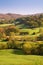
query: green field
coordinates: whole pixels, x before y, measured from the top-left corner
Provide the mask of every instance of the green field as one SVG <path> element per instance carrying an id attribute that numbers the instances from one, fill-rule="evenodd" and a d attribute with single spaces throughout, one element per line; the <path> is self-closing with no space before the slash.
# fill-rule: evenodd
<path id="1" fill-rule="evenodd" d="M 21 52 L 20 50 L 16 50 L 8 49 L 10 50 L 5 49 L 7 50 L 0 50 L 0 65 L 43 65 L 43 56 L 31 55 L 24 55 L 23 52 Z"/>
<path id="2" fill-rule="evenodd" d="M 0 24 L 0 27 L 5 27 L 10 26 L 15 24 Z"/>

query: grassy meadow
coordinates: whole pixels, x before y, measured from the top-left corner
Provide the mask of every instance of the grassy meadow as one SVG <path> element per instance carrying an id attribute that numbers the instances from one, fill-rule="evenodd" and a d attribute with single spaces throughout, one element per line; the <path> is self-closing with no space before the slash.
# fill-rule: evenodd
<path id="1" fill-rule="evenodd" d="M 9 49 L 10 50 L 7 49 L 5 50 L 0 50 L 0 65 L 43 65 L 43 56 L 33 55 L 24 55 L 24 53 L 23 52 L 19 50 L 15 50 Z"/>

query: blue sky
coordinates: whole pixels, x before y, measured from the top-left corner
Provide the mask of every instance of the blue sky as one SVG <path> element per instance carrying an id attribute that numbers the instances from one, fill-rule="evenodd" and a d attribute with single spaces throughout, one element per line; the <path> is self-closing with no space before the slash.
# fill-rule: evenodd
<path id="1" fill-rule="evenodd" d="M 26 14 L 24 15 L 29 14 L 42 13 L 43 13 L 43 0 L 0 0 L 0 13 L 10 13 L 23 14 L 23 15 Z"/>

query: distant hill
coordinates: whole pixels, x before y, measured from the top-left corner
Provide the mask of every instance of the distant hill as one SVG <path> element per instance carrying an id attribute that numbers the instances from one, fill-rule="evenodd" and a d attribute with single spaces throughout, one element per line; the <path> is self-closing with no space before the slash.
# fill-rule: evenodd
<path id="1" fill-rule="evenodd" d="M 12 19 L 16 19 L 22 17 L 22 15 L 18 14 L 6 13 L 8 14 L 0 14 L 0 19 L 9 19 L 7 20 Z"/>
<path id="2" fill-rule="evenodd" d="M 43 13 L 34 14 L 30 15 L 24 15 L 16 14 L 9 13 L 5 14 L 0 14 L 0 17 L 1 21 L 0 19 L 0 24 L 8 24 L 6 23 L 10 24 L 14 23 L 16 27 L 21 28 L 34 28 L 39 27 L 43 27 Z M 4 20 L 3 21 L 3 19 L 4 19 Z"/>
<path id="3" fill-rule="evenodd" d="M 30 15 L 26 15 L 22 17 L 15 20 L 17 22 L 14 24 L 20 28 L 34 28 L 39 27 L 43 27 L 43 13 L 39 13 L 39 14 Z"/>
<path id="4" fill-rule="evenodd" d="M 23 17 L 28 17 L 33 16 L 37 16 L 40 17 L 38 16 L 43 15 L 43 13 L 34 14 L 30 15 L 26 15 L 16 14 L 9 13 L 5 14 L 0 13 L 0 19 L 17 19 Z"/>

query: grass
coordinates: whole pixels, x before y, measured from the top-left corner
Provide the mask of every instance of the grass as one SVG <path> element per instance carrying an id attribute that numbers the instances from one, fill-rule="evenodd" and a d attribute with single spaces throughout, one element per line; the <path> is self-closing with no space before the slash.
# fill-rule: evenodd
<path id="1" fill-rule="evenodd" d="M 26 29 L 24 28 L 28 28 L 23 24 L 18 24 L 20 25 L 16 25 L 16 27 Z"/>
<path id="2" fill-rule="evenodd" d="M 19 31 L 23 32 L 27 32 L 31 35 L 33 32 L 38 33 L 40 28 L 36 28 L 34 29 L 22 29 Z"/>
<path id="3" fill-rule="evenodd" d="M 24 55 L 22 51 L 18 50 L 14 50 L 10 49 L 9 50 L 7 49 L 5 50 L 0 50 L 0 65 L 43 65 L 43 56 L 30 55 Z"/>
<path id="4" fill-rule="evenodd" d="M 13 24 L 0 24 L 0 27 L 4 27 L 12 25 L 15 25 Z"/>

